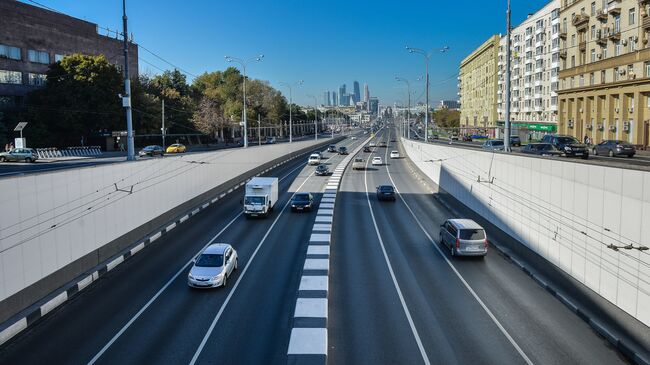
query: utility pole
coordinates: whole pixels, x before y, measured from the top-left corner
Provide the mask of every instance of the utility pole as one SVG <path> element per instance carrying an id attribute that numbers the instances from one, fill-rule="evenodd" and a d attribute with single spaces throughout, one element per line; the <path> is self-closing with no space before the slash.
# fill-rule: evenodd
<path id="1" fill-rule="evenodd" d="M 259 114 L 258 115 L 258 146 L 261 146 L 261 118 Z"/>
<path id="2" fill-rule="evenodd" d="M 507 26 L 506 43 L 506 52 L 505 95 L 505 110 L 504 133 L 504 150 L 507 152 L 511 152 L 510 139 L 510 100 L 511 76 L 510 72 L 511 64 L 511 27 L 510 23 L 511 19 L 510 0 L 507 0 L 507 18 L 506 22 Z"/>
<path id="3" fill-rule="evenodd" d="M 289 120 L 289 143 L 293 142 L 292 141 L 292 132 L 293 128 L 292 117 L 292 88 L 295 86 L 299 86 L 303 84 L 303 80 L 299 80 L 298 82 L 292 84 L 284 82 L 280 82 L 281 85 L 288 87 L 290 96 L 289 101 L 289 113 L 290 111 Z"/>
<path id="4" fill-rule="evenodd" d="M 249 63 L 254 61 L 257 62 L 261 62 L 265 56 L 261 53 L 259 56 L 246 60 L 239 58 L 229 56 L 225 56 L 226 62 L 234 62 L 238 63 L 242 66 L 243 74 L 243 122 L 242 120 L 243 128 L 243 147 L 246 148 L 248 147 L 248 141 L 247 128 L 248 130 L 247 121 L 247 113 L 246 90 L 246 68 Z"/>
<path id="5" fill-rule="evenodd" d="M 135 160 L 134 141 L 132 123 L 131 96 L 130 83 L 128 67 L 128 42 L 127 21 L 125 0 L 123 0 L 123 33 L 124 55 L 124 80 L 125 94 L 122 98 L 123 106 L 125 108 L 127 125 L 127 160 L 131 161 Z"/>
<path id="6" fill-rule="evenodd" d="M 162 103 L 162 112 L 161 116 L 162 126 L 161 130 L 162 134 L 162 145 L 164 151 L 166 147 L 165 142 L 166 133 L 165 124 L 165 104 L 164 99 L 161 99 Z"/>

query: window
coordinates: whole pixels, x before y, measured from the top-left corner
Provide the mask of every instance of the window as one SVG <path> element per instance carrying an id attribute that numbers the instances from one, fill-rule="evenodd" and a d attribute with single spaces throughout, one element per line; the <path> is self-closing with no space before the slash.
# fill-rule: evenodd
<path id="1" fill-rule="evenodd" d="M 645 75 L 643 76 L 647 77 L 650 77 L 650 61 L 646 61 L 644 64 Z"/>
<path id="2" fill-rule="evenodd" d="M 603 70 L 601 72 L 601 84 L 604 84 L 606 81 L 606 72 L 607 71 Z"/>
<path id="3" fill-rule="evenodd" d="M 0 83 L 9 84 L 22 84 L 22 73 L 18 71 L 17 71 L 0 70 Z"/>
<path id="4" fill-rule="evenodd" d="M 591 62 L 595 62 L 596 60 L 596 54 L 595 49 L 592 49 L 591 52 Z"/>
<path id="5" fill-rule="evenodd" d="M 620 32 L 620 15 L 616 15 L 614 18 L 614 32 L 616 33 Z"/>
<path id="6" fill-rule="evenodd" d="M 608 51 L 606 47 L 604 49 L 603 47 L 602 58 L 605 59 L 608 57 Z"/>
<path id="7" fill-rule="evenodd" d="M 571 37 L 571 46 L 575 46 L 576 44 L 576 37 L 574 33 Z"/>
<path id="8" fill-rule="evenodd" d="M 54 62 L 55 60 L 55 62 L 59 62 L 63 60 L 62 59 L 66 56 L 59 54 L 55 54 Z"/>
<path id="9" fill-rule="evenodd" d="M 627 66 L 627 72 L 628 78 L 630 78 L 634 77 L 635 73 L 634 72 L 634 68 L 633 64 L 631 64 Z"/>
<path id="10" fill-rule="evenodd" d="M 635 23 L 635 8 L 631 8 L 629 11 L 629 25 L 634 25 Z"/>
<path id="11" fill-rule="evenodd" d="M 28 73 L 28 81 L 29 85 L 36 86 L 43 86 L 45 83 L 46 79 L 46 75 L 44 74 Z"/>
<path id="12" fill-rule="evenodd" d="M 636 51 L 636 42 L 634 42 L 634 37 L 629 37 L 628 42 L 628 52 L 632 52 Z"/>
<path id="13" fill-rule="evenodd" d="M 590 79 L 589 83 L 590 85 L 594 85 L 595 83 L 595 75 L 594 73 L 590 73 Z"/>
<path id="14" fill-rule="evenodd" d="M 28 58 L 29 62 L 48 64 L 50 63 L 49 57 L 49 53 L 48 53 L 44 51 L 28 50 Z"/>
<path id="15" fill-rule="evenodd" d="M 595 16 L 596 8 L 596 4 L 597 3 L 593 2 L 591 4 L 591 16 Z"/>
<path id="16" fill-rule="evenodd" d="M 615 56 L 619 56 L 621 53 L 622 49 L 620 40 L 615 42 Z"/>
<path id="17" fill-rule="evenodd" d="M 619 79 L 619 69 L 620 68 L 616 67 L 614 69 L 614 81 L 618 81 Z"/>
<path id="18" fill-rule="evenodd" d="M 7 58 L 17 60 L 21 60 L 21 53 L 20 48 L 6 45 L 0 44 L 0 57 L 5 58 Z"/>
<path id="19" fill-rule="evenodd" d="M 596 26 L 594 25 L 592 25 L 591 30 L 591 39 L 595 39 L 596 37 Z"/>
<path id="20" fill-rule="evenodd" d="M 571 66 L 572 68 L 575 67 L 575 56 L 571 56 Z"/>

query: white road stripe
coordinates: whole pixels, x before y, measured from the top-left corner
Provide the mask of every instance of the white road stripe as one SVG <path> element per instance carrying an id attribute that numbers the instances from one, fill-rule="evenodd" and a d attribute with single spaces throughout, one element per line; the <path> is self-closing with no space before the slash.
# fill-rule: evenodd
<path id="1" fill-rule="evenodd" d="M 327 318 L 327 298 L 298 298 L 296 302 L 296 309 L 295 307 L 294 317 L 300 317 L 323 318 Z"/>
<path id="2" fill-rule="evenodd" d="M 322 275 L 320 276 L 302 276 L 301 279 L 299 290 L 315 290 L 328 291 L 328 275 Z"/>
<path id="3" fill-rule="evenodd" d="M 289 355 L 311 355 L 315 354 L 318 355 L 327 355 L 327 328 L 293 328 L 291 333 L 288 351 Z"/>
<path id="4" fill-rule="evenodd" d="M 329 259 L 309 259 L 309 258 L 305 260 L 304 269 L 305 270 L 328 270 L 329 268 Z"/>
<path id="5" fill-rule="evenodd" d="M 331 231 L 331 224 L 321 224 L 315 223 L 312 229 L 314 231 L 327 231 L 327 232 Z"/>
<path id="6" fill-rule="evenodd" d="M 315 222 L 330 223 L 332 223 L 333 219 L 334 218 L 330 215 L 317 215 Z"/>

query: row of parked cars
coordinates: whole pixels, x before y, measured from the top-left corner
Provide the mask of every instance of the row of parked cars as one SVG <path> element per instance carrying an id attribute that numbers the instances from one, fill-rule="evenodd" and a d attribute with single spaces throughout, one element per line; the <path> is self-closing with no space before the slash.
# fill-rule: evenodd
<path id="1" fill-rule="evenodd" d="M 572 136 L 564 135 L 545 135 L 540 143 L 531 143 L 524 146 L 521 150 L 522 153 L 546 156 L 555 156 L 578 157 L 584 159 L 588 159 L 590 154 L 595 155 L 600 155 L 612 157 L 621 156 L 632 157 L 637 153 L 634 145 L 628 143 L 620 140 L 605 140 L 598 144 L 591 147 L 586 144 L 582 143 Z M 503 140 L 492 139 L 484 142 L 483 148 L 487 150 L 499 151 L 504 149 L 504 145 Z"/>

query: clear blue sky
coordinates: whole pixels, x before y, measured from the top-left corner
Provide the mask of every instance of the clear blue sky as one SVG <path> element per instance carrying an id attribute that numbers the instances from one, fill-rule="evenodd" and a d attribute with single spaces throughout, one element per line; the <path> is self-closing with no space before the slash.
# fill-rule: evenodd
<path id="1" fill-rule="evenodd" d="M 302 79 L 305 84 L 294 91 L 294 102 L 301 104 L 314 104 L 307 94 L 317 95 L 321 103 L 324 90 L 336 90 L 344 82 L 351 91 L 353 80 L 359 80 L 363 94 L 363 84 L 368 83 L 371 96 L 377 96 L 384 105 L 406 99 L 406 87 L 393 79 L 397 75 L 411 80 L 415 100 L 423 94 L 425 84 L 414 79 L 424 74 L 424 57 L 405 52 L 405 45 L 427 49 L 438 49 L 446 45 L 450 47 L 449 53 L 433 55 L 430 66 L 431 89 L 430 100 L 457 99 L 456 77 L 460 61 L 492 34 L 505 33 L 506 0 L 433 0 L 419 1 L 358 0 L 326 0 L 322 1 L 302 0 L 184 0 L 127 0 L 127 14 L 129 18 L 129 30 L 137 42 L 194 76 L 207 71 L 222 70 L 232 64 L 225 63 L 224 56 L 249 57 L 262 53 L 265 57 L 263 62 L 249 66 L 249 76 L 269 81 L 277 89 L 280 81 L 293 82 Z M 121 30 L 121 0 L 35 0 L 62 12 L 112 29 Z M 512 0 L 512 22 L 516 25 L 548 2 L 544 0 Z M 141 49 L 140 72 L 161 73 L 158 69 L 146 64 L 143 59 L 163 69 L 173 68 Z"/>

